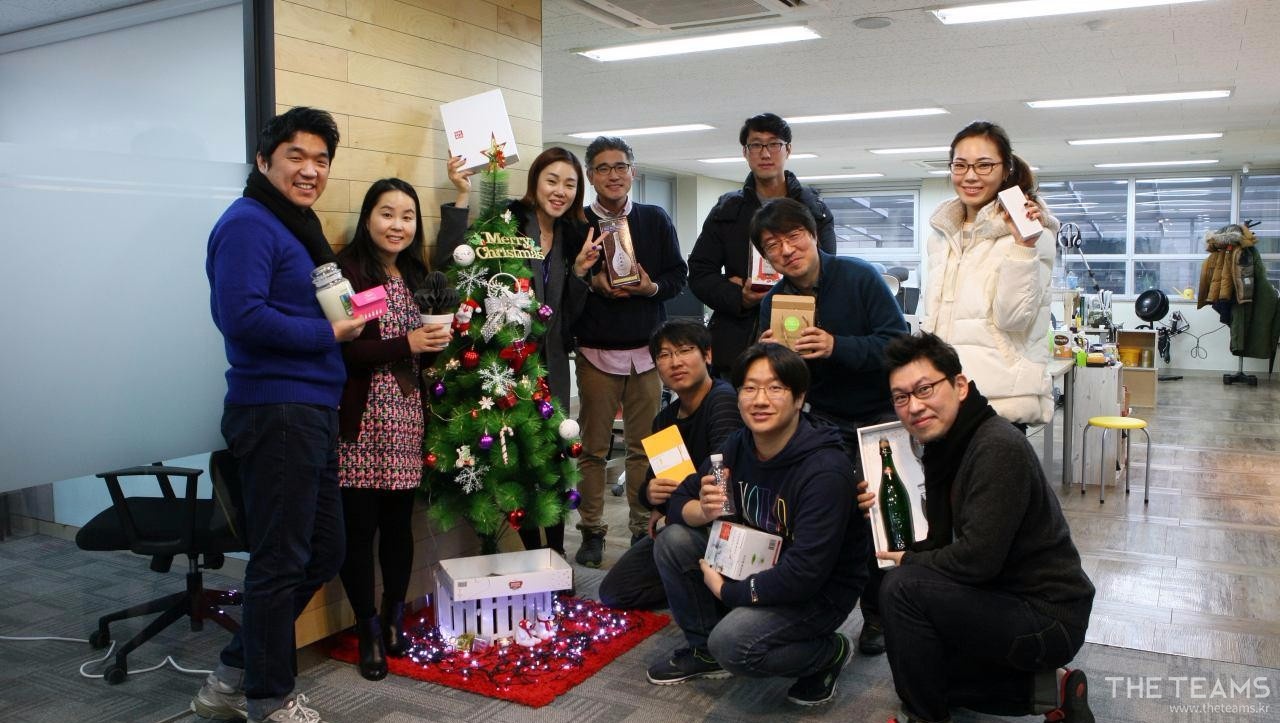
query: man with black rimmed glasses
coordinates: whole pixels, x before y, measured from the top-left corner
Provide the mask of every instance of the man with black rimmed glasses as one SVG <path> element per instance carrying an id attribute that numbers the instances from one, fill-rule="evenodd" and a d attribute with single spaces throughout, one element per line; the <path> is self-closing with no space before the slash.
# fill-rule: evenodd
<path id="1" fill-rule="evenodd" d="M 723 194 L 706 218 L 689 260 L 689 284 L 695 296 L 714 311 L 709 324 L 713 340 L 713 372 L 725 379 L 738 354 L 755 340 L 757 333 L 757 308 L 767 290 L 753 289 L 750 283 L 751 254 L 748 233 L 751 218 L 764 202 L 774 198 L 788 197 L 803 203 L 815 219 L 818 243 L 824 252 L 836 254 L 836 239 L 832 214 L 813 188 L 803 185 L 785 166 L 791 152 L 792 130 L 785 120 L 773 113 L 763 113 L 746 119 L 739 133 L 739 142 L 750 171 L 742 189 Z"/>
<path id="2" fill-rule="evenodd" d="M 623 138 L 599 136 L 588 146 L 585 156 L 587 175 L 597 197 L 585 213 L 598 241 L 602 241 L 601 227 L 625 224 L 635 256 L 637 283 L 614 287 L 603 264 L 631 272 L 630 259 L 603 258 L 592 272 L 571 282 L 568 318 L 575 319 L 571 330 L 577 342 L 576 375 L 580 405 L 579 416 L 583 452 L 579 460 L 581 501 L 579 509 L 582 543 L 574 558 L 578 564 L 595 568 L 601 566 L 607 526 L 603 522 L 605 464 L 617 410 L 622 406 L 626 452 L 625 485 L 630 510 L 628 524 L 633 544 L 648 535 L 649 512 L 637 499 L 649 465 L 641 440 L 648 434 L 659 405 L 662 384 L 649 349 L 650 336 L 666 318 L 664 302 L 680 294 L 686 282 L 687 270 L 672 221 L 662 207 L 632 201 L 630 193 L 635 174 L 635 154 Z"/>
<path id="3" fill-rule="evenodd" d="M 769 324 L 773 294 L 814 296 L 816 311 L 811 326 L 802 329 L 794 348 L 807 363 L 814 379 L 808 412 L 814 417 L 838 428 L 855 471 L 860 468 L 857 438 L 857 428 L 893 420 L 882 351 L 890 340 L 907 332 L 908 327 L 882 276 L 864 260 L 830 255 L 817 248 L 815 221 L 803 204 L 786 198 L 769 201 L 752 218 L 749 239 L 783 277 L 759 306 L 762 329 Z M 858 639 L 859 651 L 870 656 L 884 652 L 883 635 L 876 604 L 881 572 L 873 560 L 869 562 L 869 578 L 862 601 L 864 624 Z M 771 330 L 766 330 L 759 339 L 765 342 L 775 341 Z"/>

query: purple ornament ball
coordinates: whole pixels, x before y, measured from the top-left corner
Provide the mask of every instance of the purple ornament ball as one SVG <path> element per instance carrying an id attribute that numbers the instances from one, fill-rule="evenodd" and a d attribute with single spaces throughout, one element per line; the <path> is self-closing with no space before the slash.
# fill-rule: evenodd
<path id="1" fill-rule="evenodd" d="M 579 507 L 581 500 L 581 494 L 575 489 L 567 490 L 566 497 L 569 509 L 574 510 Z"/>
<path id="2" fill-rule="evenodd" d="M 446 394 L 447 388 L 443 381 L 436 381 L 430 390 L 435 398 L 441 398 Z"/>
<path id="3" fill-rule="evenodd" d="M 552 308 L 548 305 L 544 304 L 538 309 L 537 314 L 540 320 L 544 322 L 544 323 L 550 319 L 554 312 Z"/>
<path id="4" fill-rule="evenodd" d="M 479 439 L 479 446 L 481 450 L 489 451 L 494 443 L 494 437 L 486 431 Z"/>
<path id="5" fill-rule="evenodd" d="M 551 418 L 554 413 L 554 406 L 548 401 L 544 400 L 539 403 L 539 412 L 544 420 Z"/>

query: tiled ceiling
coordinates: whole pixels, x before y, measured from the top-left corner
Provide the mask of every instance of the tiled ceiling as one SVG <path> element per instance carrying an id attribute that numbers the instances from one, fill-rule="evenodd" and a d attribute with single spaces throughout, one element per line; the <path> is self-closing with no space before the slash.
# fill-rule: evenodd
<path id="1" fill-rule="evenodd" d="M 1013 137 L 1016 151 L 1047 174 L 1094 172 L 1094 162 L 1219 158 L 1222 164 L 1194 170 L 1280 167 L 1280 2 L 1273 0 L 1212 0 L 1202 3 L 944 27 L 923 8 L 939 6 L 914 0 L 820 0 L 794 11 L 773 0 L 757 0 L 779 10 L 776 18 L 728 24 L 743 29 L 803 21 L 823 37 L 818 41 L 602 64 L 573 53 L 577 49 L 696 34 L 703 31 L 625 30 L 580 11 L 585 0 L 544 0 L 544 134 L 547 142 L 584 143 L 567 137 L 572 132 L 689 123 L 709 123 L 716 130 L 632 139 L 643 163 L 661 168 L 737 180 L 745 176 L 745 164 L 703 165 L 698 158 L 740 155 L 736 134 L 744 117 L 767 110 L 786 116 L 940 106 L 951 112 L 942 116 L 796 126 L 793 153 L 816 153 L 819 158 L 791 160 L 789 168 L 801 175 L 878 172 L 893 180 L 927 177 L 920 157 L 872 155 L 868 148 L 947 145 L 956 130 L 979 117 L 1002 123 Z M 1232 97 L 1222 100 L 1046 110 L 1028 109 L 1026 100 L 1221 88 L 1231 89 Z M 1183 133 L 1224 130 L 1224 138 L 1206 141 L 1071 147 L 1066 139 Z M 866 16 L 890 18 L 889 28 L 859 29 L 853 21 Z"/>

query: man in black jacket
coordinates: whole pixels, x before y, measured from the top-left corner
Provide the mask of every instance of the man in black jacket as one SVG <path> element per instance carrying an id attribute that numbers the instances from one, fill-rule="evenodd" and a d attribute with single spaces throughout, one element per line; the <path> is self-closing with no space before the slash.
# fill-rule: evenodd
<path id="1" fill-rule="evenodd" d="M 634 202 L 629 196 L 635 171 L 635 155 L 629 144 L 621 138 L 600 136 L 588 146 L 585 157 L 588 177 L 598 197 L 585 213 L 597 240 L 602 241 L 601 225 L 626 224 L 635 255 L 636 268 L 606 245 L 604 256 L 590 274 L 569 281 L 571 328 L 577 343 L 576 376 L 580 400 L 579 421 L 582 435 L 580 524 L 583 540 L 574 560 L 587 567 L 600 567 L 607 527 L 603 522 L 605 463 L 617 410 L 622 407 L 626 449 L 625 484 L 630 509 L 629 526 L 633 543 L 647 534 L 649 513 L 638 501 L 638 491 L 645 478 L 649 462 L 640 441 L 647 435 L 659 406 L 661 383 L 648 347 L 650 336 L 666 318 L 664 302 L 678 295 L 686 283 L 687 269 L 670 216 L 659 206 Z M 640 277 L 633 285 L 611 285 L 611 272 L 622 274 L 634 271 Z"/>
<path id="2" fill-rule="evenodd" d="M 836 238 L 832 214 L 812 187 L 803 186 L 784 166 L 791 152 L 792 131 L 784 119 L 772 113 L 763 113 L 747 119 L 740 130 L 739 141 L 751 171 L 741 190 L 724 194 L 708 215 L 689 259 L 689 284 L 695 296 L 713 310 L 710 326 L 713 342 L 713 373 L 725 379 L 735 359 L 757 336 L 757 306 L 768 289 L 752 289 L 750 282 L 751 246 L 749 239 L 749 221 L 764 202 L 773 198 L 788 197 L 801 202 L 809 209 L 817 224 L 817 238 L 822 251 L 836 254 Z"/>
<path id="3" fill-rule="evenodd" d="M 898 723 L 949 721 L 949 708 L 962 707 L 999 715 L 1043 714 L 1049 722 L 1093 723 L 1084 671 L 1064 669 L 1083 645 L 1095 590 L 1084 571 L 1061 508 L 1026 437 L 998 415 L 963 373 L 955 350 L 936 336 L 926 334 L 896 338 L 886 349 L 892 403 L 909 433 L 922 444 L 928 536 L 905 551 L 876 553 L 898 565 L 885 576 L 879 595 L 888 659 L 905 712 Z M 876 498 L 866 491 L 859 496 L 860 507 L 867 511 Z"/>

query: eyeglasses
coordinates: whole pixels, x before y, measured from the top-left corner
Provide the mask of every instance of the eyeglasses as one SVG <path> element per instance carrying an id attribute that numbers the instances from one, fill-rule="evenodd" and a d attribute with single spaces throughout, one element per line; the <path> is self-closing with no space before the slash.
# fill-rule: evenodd
<path id="1" fill-rule="evenodd" d="M 802 228 L 798 228 L 782 236 L 774 236 L 768 241 L 761 244 L 761 251 L 767 256 L 773 256 L 780 252 L 784 244 L 791 248 L 795 248 L 805 241 L 806 230 Z"/>
<path id="2" fill-rule="evenodd" d="M 764 391 L 767 397 L 772 400 L 778 400 L 784 398 L 787 393 L 790 392 L 790 388 L 781 384 L 771 384 L 766 386 L 745 385 L 739 388 L 738 393 L 740 400 L 747 401 L 753 401 L 761 391 Z"/>
<path id="3" fill-rule="evenodd" d="M 591 168 L 594 175 L 606 176 L 614 174 L 625 175 L 631 168 L 633 164 L 627 163 L 617 163 L 612 165 L 604 164 L 600 164 Z"/>
<path id="4" fill-rule="evenodd" d="M 923 383 L 917 386 L 909 392 L 892 392 L 890 397 L 893 405 L 896 407 L 901 407 L 907 405 L 912 396 L 920 400 L 926 400 L 932 397 L 936 389 L 937 385 L 945 381 L 949 381 L 949 377 L 945 376 L 936 380 Z"/>
<path id="5" fill-rule="evenodd" d="M 950 171 L 953 175 L 960 176 L 966 175 L 969 169 L 973 169 L 976 174 L 980 176 L 984 176 L 989 175 L 996 166 L 1002 165 L 1001 161 L 982 161 L 974 163 L 968 163 L 956 161 L 949 164 Z"/>
<path id="6" fill-rule="evenodd" d="M 699 347 L 692 345 L 685 345 L 673 350 L 665 349 L 659 352 L 655 357 L 655 362 L 666 364 L 672 363 L 678 357 L 687 357 L 699 352 Z"/>
<path id="7" fill-rule="evenodd" d="M 757 155 L 761 154 L 766 148 L 771 155 L 778 154 L 789 144 L 781 141 L 773 141 L 766 143 L 753 142 L 745 144 L 745 148 L 752 154 Z"/>

